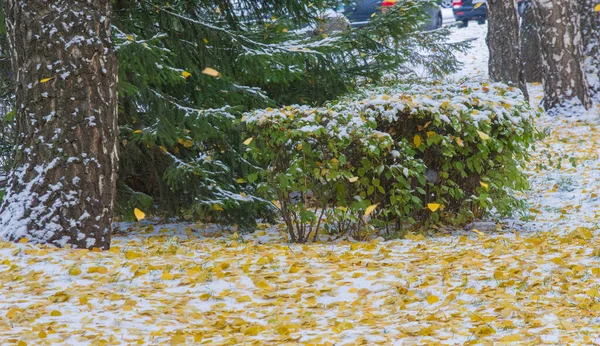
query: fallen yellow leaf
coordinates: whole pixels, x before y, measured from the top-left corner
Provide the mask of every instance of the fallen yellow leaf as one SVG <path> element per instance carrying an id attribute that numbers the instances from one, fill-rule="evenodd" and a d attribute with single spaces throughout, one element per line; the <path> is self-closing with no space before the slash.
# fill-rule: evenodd
<path id="1" fill-rule="evenodd" d="M 206 68 L 201 72 L 204 74 L 214 77 L 221 77 L 221 74 L 219 72 L 212 68 Z"/>
<path id="2" fill-rule="evenodd" d="M 139 209 L 137 208 L 134 209 L 134 214 L 138 222 L 142 220 L 146 217 L 146 214 Z"/>
<path id="3" fill-rule="evenodd" d="M 375 205 L 370 205 L 370 206 L 366 208 L 364 215 L 364 217 L 367 217 L 377 208 L 378 204 L 373 204 Z"/>
<path id="4" fill-rule="evenodd" d="M 430 295 L 426 298 L 426 300 L 429 304 L 433 304 L 439 302 L 439 298 L 438 296 Z"/>
<path id="5" fill-rule="evenodd" d="M 416 148 L 419 148 L 420 147 L 422 142 L 421 139 L 420 134 L 419 136 L 418 134 L 414 136 L 413 141 L 414 144 Z"/>
<path id="6" fill-rule="evenodd" d="M 427 206 L 429 210 L 433 211 L 431 212 L 436 212 L 441 206 L 440 204 L 436 203 L 429 203 Z"/>

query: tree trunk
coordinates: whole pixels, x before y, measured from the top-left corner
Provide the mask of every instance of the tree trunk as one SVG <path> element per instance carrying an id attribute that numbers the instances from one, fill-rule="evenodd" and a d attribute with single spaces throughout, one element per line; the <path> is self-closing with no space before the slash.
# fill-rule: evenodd
<path id="1" fill-rule="evenodd" d="M 576 2 L 571 0 L 534 0 L 532 6 L 536 20 L 540 41 L 540 45 L 543 63 L 543 74 L 544 94 L 543 107 L 548 111 L 558 106 L 566 106 L 582 104 L 587 110 L 591 105 L 589 90 L 585 77 L 583 67 L 583 46 L 580 28 L 581 22 Z"/>
<path id="2" fill-rule="evenodd" d="M 519 87 L 523 92 L 528 100 L 528 94 L 524 76 L 520 50 L 519 25 L 515 3 L 511 0 L 487 0 L 488 20 L 488 29 L 487 42 L 489 49 L 489 74 L 492 81 L 508 83 Z"/>
<path id="3" fill-rule="evenodd" d="M 582 0 L 580 6 L 579 11 L 581 18 L 581 28 L 583 40 L 584 66 L 584 70 L 587 76 L 588 83 L 592 92 L 596 99 L 600 102 L 600 12 L 594 11 L 595 6 L 599 4 L 597 0 Z"/>
<path id="4" fill-rule="evenodd" d="M 520 34 L 521 52 L 525 81 L 528 82 L 533 82 L 542 83 L 542 57 L 540 51 L 540 47 L 539 36 L 535 21 L 534 13 L 531 7 L 531 3 L 523 4 L 523 12 L 521 21 Z"/>
<path id="5" fill-rule="evenodd" d="M 117 116 L 117 64 L 112 43 L 109 0 L 58 0 L 50 1 L 28 0 L 3 0 L 16 85 L 16 126 L 18 137 L 14 158 L 14 163 L 0 217 L 0 237 L 14 242 L 27 237 L 32 243 L 47 243 L 59 246 L 70 244 L 74 247 L 109 249 L 118 162 L 117 144 L 118 131 Z"/>

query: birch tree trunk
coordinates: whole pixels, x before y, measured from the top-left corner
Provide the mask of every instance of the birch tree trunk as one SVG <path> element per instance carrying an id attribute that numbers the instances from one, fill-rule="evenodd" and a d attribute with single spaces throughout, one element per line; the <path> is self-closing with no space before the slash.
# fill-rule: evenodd
<path id="1" fill-rule="evenodd" d="M 520 88 L 528 100 L 528 93 L 524 75 L 520 49 L 519 26 L 519 22 L 516 8 L 513 0 L 487 0 L 488 22 L 488 29 L 487 42 L 489 49 L 489 72 L 491 81 L 502 82 L 514 85 Z"/>
<path id="2" fill-rule="evenodd" d="M 0 238 L 16 242 L 25 237 L 35 243 L 47 243 L 59 246 L 70 244 L 74 247 L 109 249 L 118 164 L 117 141 L 118 134 L 117 113 L 117 64 L 112 43 L 109 0 L 3 0 L 16 87 L 16 127 L 18 138 L 14 156 L 14 163 L 0 216 Z"/>
<path id="3" fill-rule="evenodd" d="M 523 66 L 525 81 L 531 83 L 533 82 L 542 83 L 542 58 L 540 50 L 540 46 L 538 30 L 536 26 L 534 13 L 531 7 L 531 3 L 527 3 L 524 7 L 522 17 L 520 29 L 520 34 L 521 54 Z"/>
<path id="4" fill-rule="evenodd" d="M 600 12 L 594 11 L 595 6 L 600 4 L 597 0 L 581 0 L 579 11 L 581 18 L 581 28 L 583 40 L 584 66 L 584 70 L 587 76 L 588 82 L 592 93 L 599 102 L 600 100 Z"/>
<path id="5" fill-rule="evenodd" d="M 543 107 L 548 111 L 555 107 L 581 103 L 587 110 L 591 105 L 590 95 L 583 67 L 583 45 L 580 27 L 581 23 L 577 2 L 570 0 L 534 0 L 532 6 L 536 20 L 540 41 L 540 45 L 543 63 L 543 76 L 544 92 Z"/>

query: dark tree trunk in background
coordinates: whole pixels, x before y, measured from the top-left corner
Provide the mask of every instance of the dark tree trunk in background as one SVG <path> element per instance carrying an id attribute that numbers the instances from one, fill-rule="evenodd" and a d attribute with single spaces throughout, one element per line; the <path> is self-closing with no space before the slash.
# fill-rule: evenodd
<path id="1" fill-rule="evenodd" d="M 534 0 L 532 5 L 540 38 L 540 45 L 543 63 L 543 73 L 544 95 L 543 106 L 547 111 L 556 107 L 578 99 L 587 110 L 591 105 L 590 95 L 583 68 L 583 50 L 582 37 L 580 28 L 581 22 L 576 1 L 568 0 Z"/>
<path id="2" fill-rule="evenodd" d="M 59 246 L 70 244 L 78 248 L 109 248 L 112 224 L 118 154 L 116 145 L 118 133 L 117 120 L 117 64 L 111 37 L 110 0 L 57 0 L 51 1 L 29 0 L 3 0 L 16 87 L 16 116 L 18 139 L 6 197 L 2 206 L 0 218 L 0 238 L 15 241 L 26 238 L 35 243 L 47 243 Z"/>
<path id="3" fill-rule="evenodd" d="M 528 3 L 523 6 L 523 12 L 521 22 L 520 32 L 521 54 L 523 65 L 524 74 L 526 82 L 533 82 L 542 83 L 542 56 L 540 50 L 540 45 L 537 27 L 535 21 L 534 13 L 531 7 L 531 3 Z"/>
<path id="4" fill-rule="evenodd" d="M 528 94 L 524 76 L 520 50 L 519 29 L 519 22 L 515 3 L 511 0 L 487 0 L 488 20 L 488 29 L 487 42 L 489 49 L 489 73 L 492 81 L 508 83 L 516 86 L 520 88 L 528 100 Z"/>
<path id="5" fill-rule="evenodd" d="M 594 11 L 595 6 L 600 4 L 599 0 L 581 0 L 579 11 L 581 18 L 581 28 L 583 40 L 584 68 L 592 92 L 597 100 L 600 101 L 600 12 Z"/>

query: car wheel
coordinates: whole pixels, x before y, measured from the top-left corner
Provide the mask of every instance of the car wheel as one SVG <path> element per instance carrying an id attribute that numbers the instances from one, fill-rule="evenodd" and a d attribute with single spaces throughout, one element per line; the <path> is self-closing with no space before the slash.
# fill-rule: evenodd
<path id="1" fill-rule="evenodd" d="M 436 23 L 436 25 L 435 29 L 438 29 L 442 27 L 443 23 L 443 19 L 441 14 L 441 12 L 438 16 Z"/>
<path id="2" fill-rule="evenodd" d="M 450 8 L 452 6 L 452 2 L 454 1 L 451 0 L 442 0 L 440 4 L 441 7 L 446 8 Z"/>

